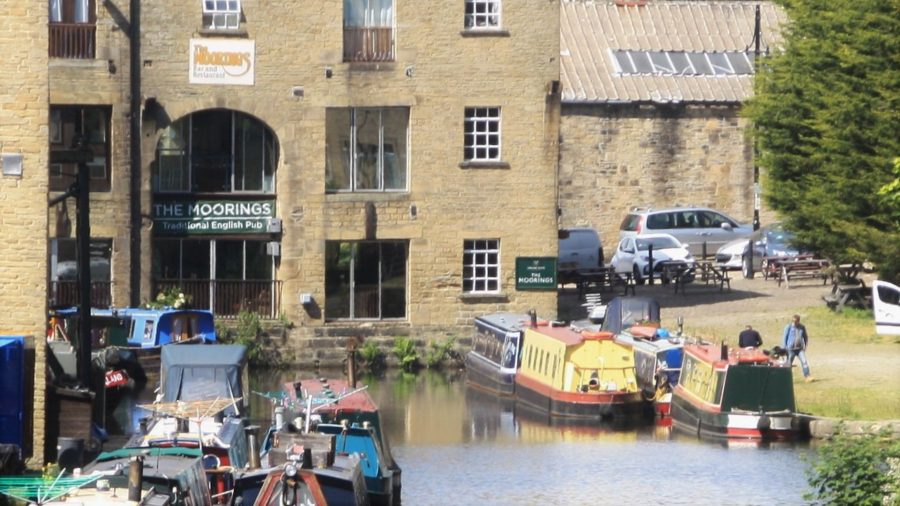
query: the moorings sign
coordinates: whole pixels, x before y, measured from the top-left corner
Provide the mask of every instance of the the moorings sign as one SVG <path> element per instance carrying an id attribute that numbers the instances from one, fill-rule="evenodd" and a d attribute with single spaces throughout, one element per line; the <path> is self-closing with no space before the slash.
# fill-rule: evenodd
<path id="1" fill-rule="evenodd" d="M 553 257 L 516 257 L 516 290 L 556 290 L 557 286 L 557 258 Z"/>
<path id="2" fill-rule="evenodd" d="M 179 200 L 153 203 L 153 230 L 155 235 L 164 236 L 258 233 L 266 233 L 269 221 L 275 216 L 275 201 L 267 200 Z"/>

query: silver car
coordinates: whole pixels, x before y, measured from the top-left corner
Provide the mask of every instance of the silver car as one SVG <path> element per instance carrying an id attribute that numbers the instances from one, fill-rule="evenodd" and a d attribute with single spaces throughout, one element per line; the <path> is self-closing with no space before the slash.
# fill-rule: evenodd
<path id="1" fill-rule="evenodd" d="M 777 222 L 761 228 L 752 234 L 749 238 L 739 239 L 726 244 L 717 250 L 715 260 L 718 265 L 727 269 L 741 269 L 744 277 L 750 277 L 750 264 L 749 245 L 752 240 L 753 246 L 753 270 L 758 272 L 767 269 L 768 259 L 775 257 L 795 257 L 806 252 L 798 249 L 792 244 L 793 234 L 784 228 L 783 223 Z"/>
<path id="2" fill-rule="evenodd" d="M 627 237 L 663 233 L 674 236 L 678 241 L 686 245 L 691 253 L 696 256 L 701 256 L 705 253 L 710 256 L 725 244 L 737 239 L 748 238 L 753 232 L 753 225 L 741 223 L 720 211 L 702 207 L 677 207 L 664 209 L 642 208 L 635 208 L 626 215 L 620 226 L 620 239 Z"/>

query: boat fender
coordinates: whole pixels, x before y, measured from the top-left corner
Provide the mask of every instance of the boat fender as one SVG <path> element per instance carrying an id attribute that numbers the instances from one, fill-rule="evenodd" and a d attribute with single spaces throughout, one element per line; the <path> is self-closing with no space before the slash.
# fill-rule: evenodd
<path id="1" fill-rule="evenodd" d="M 759 418 L 757 425 L 758 430 L 769 430 L 771 427 L 771 421 L 770 417 L 764 415 Z"/>

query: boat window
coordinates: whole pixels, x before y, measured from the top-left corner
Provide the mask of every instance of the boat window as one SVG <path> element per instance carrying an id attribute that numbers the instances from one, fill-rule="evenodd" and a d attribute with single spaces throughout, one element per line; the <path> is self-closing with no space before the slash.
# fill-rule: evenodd
<path id="1" fill-rule="evenodd" d="M 506 337 L 506 341 L 504 345 L 504 350 L 502 356 L 501 368 L 515 368 L 518 346 L 518 339 L 516 335 L 508 335 Z"/>
<path id="2" fill-rule="evenodd" d="M 715 397 L 711 400 L 716 404 L 721 404 L 724 389 L 725 379 L 725 371 L 723 370 L 717 372 L 715 376 Z"/>
<path id="3" fill-rule="evenodd" d="M 558 357 L 554 357 L 553 363 L 552 376 L 553 377 L 557 376 L 556 375 L 558 363 Z"/>

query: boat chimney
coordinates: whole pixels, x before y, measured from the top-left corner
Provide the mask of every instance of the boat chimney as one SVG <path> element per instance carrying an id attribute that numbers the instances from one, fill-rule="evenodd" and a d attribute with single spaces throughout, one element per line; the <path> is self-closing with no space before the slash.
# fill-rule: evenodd
<path id="1" fill-rule="evenodd" d="M 245 432 L 247 436 L 248 450 L 249 455 L 248 460 L 249 469 L 258 469 L 261 467 L 258 446 L 257 433 L 259 426 L 251 425 L 245 428 Z"/>
<path id="2" fill-rule="evenodd" d="M 532 308 L 529 312 L 530 320 L 530 324 L 532 328 L 536 328 L 537 326 L 537 320 L 536 311 Z"/>
<path id="3" fill-rule="evenodd" d="M 128 482 L 128 500 L 135 503 L 139 502 L 141 499 L 143 475 L 143 457 L 139 456 L 135 456 L 130 459 L 129 465 Z"/>
<path id="4" fill-rule="evenodd" d="M 721 359 L 723 360 L 727 360 L 728 358 L 728 347 L 726 343 L 722 341 L 721 346 Z"/>
<path id="5" fill-rule="evenodd" d="M 284 422 L 284 406 L 276 406 L 274 409 L 274 421 L 275 429 L 278 430 L 282 429 Z"/>
<path id="6" fill-rule="evenodd" d="M 313 467 L 312 458 L 312 449 L 309 447 L 304 447 L 303 452 L 301 464 L 301 468 L 306 469 L 310 469 Z"/>

